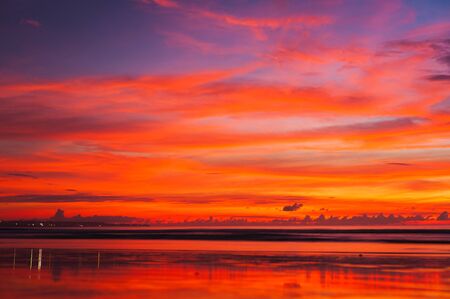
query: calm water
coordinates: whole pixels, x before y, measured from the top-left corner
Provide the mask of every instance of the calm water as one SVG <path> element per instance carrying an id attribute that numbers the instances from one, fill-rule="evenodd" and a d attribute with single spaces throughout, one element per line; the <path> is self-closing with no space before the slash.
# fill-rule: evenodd
<path id="1" fill-rule="evenodd" d="M 191 240 L 61 239 L 30 238 L 26 239 L 0 238 L 0 298 L 221 298 L 450 298 L 450 245 L 441 238 L 426 236 L 426 240 L 435 240 L 431 243 L 409 242 L 338 242 L 334 241 L 294 242 Z"/>

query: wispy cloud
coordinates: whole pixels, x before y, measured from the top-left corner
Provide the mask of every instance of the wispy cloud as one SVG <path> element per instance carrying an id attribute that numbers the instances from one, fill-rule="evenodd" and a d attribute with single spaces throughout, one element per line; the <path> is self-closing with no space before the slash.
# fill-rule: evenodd
<path id="1" fill-rule="evenodd" d="M 329 16 L 319 15 L 297 15 L 278 17 L 266 17 L 262 18 L 248 17 L 241 17 L 230 14 L 222 13 L 191 5 L 183 5 L 178 2 L 170 0 L 154 0 L 153 3 L 163 8 L 174 9 L 187 15 L 192 17 L 205 19 L 220 24 L 221 26 L 225 26 L 245 28 L 252 31 L 255 38 L 261 40 L 266 40 L 267 36 L 264 30 L 274 30 L 283 28 L 306 27 L 313 27 L 325 25 L 332 23 L 333 19 Z"/>
<path id="2" fill-rule="evenodd" d="M 40 28 L 42 25 L 40 21 L 33 19 L 27 18 L 23 18 L 25 19 L 21 19 L 20 23 L 24 25 L 26 25 L 35 28 Z"/>

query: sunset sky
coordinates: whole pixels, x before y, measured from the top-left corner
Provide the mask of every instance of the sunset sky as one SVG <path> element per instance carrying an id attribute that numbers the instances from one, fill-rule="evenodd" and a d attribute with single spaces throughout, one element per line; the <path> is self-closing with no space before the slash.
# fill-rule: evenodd
<path id="1" fill-rule="evenodd" d="M 177 221 L 202 217 L 245 217 L 251 219 L 264 219 L 310 215 L 411 214 L 436 215 L 450 208 L 450 1 L 352 1 L 338 0 L 310 1 L 218 1 L 132 0 L 114 1 L 2 0 L 0 6 L 0 219 L 50 217 L 57 208 L 65 209 L 66 215 L 118 215 Z M 297 203 L 296 208 L 282 210 Z"/>

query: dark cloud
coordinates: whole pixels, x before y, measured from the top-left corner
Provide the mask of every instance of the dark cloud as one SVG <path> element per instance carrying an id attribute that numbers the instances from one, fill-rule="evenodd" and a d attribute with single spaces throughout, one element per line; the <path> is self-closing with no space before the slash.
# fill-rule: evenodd
<path id="1" fill-rule="evenodd" d="M 293 289 L 297 289 L 301 288 L 301 285 L 299 283 L 295 282 L 287 282 L 283 284 L 284 288 Z"/>
<path id="2" fill-rule="evenodd" d="M 449 216 L 447 211 L 442 212 L 438 217 L 437 220 L 440 221 L 445 221 L 449 220 Z"/>
<path id="3" fill-rule="evenodd" d="M 391 214 L 386 216 L 386 215 L 381 214 L 370 216 L 366 214 L 361 215 L 349 216 L 338 217 L 340 216 L 327 216 L 321 215 L 316 218 L 307 215 L 302 219 L 296 217 L 292 217 L 287 219 L 276 219 L 272 220 L 272 224 L 281 225 L 285 224 L 288 225 L 317 225 L 321 226 L 334 225 L 359 225 L 363 226 L 378 225 L 396 225 L 407 224 L 413 222 L 418 222 L 433 219 L 432 215 L 424 216 L 419 214 L 410 216 L 397 215 Z M 446 214 L 443 212 L 440 217 L 444 220 Z"/>
<path id="4" fill-rule="evenodd" d="M 450 53 L 447 54 L 442 56 L 438 58 L 438 62 L 439 61 L 444 64 L 450 67 Z"/>
<path id="5" fill-rule="evenodd" d="M 39 178 L 35 176 L 30 174 L 22 173 L 7 173 L 8 176 L 18 177 L 27 178 L 37 179 Z"/>
<path id="6" fill-rule="evenodd" d="M 52 171 L 36 171 L 28 172 L 16 171 L 12 171 L 5 174 L 5 175 L 14 177 L 25 178 L 39 179 L 40 178 L 70 178 L 77 177 L 80 175 L 73 173 L 68 172 Z"/>
<path id="7" fill-rule="evenodd" d="M 148 198 L 135 197 L 123 196 L 114 196 L 96 195 L 84 193 L 78 193 L 74 194 L 26 194 L 7 196 L 0 196 L 0 202 L 28 203 L 56 203 L 79 202 L 96 202 L 119 201 L 151 201 L 154 199 Z"/>
<path id="8" fill-rule="evenodd" d="M 422 124 L 428 121 L 428 119 L 420 117 L 393 117 L 388 119 L 384 119 L 372 120 L 361 122 L 345 125 L 339 125 L 323 127 L 318 129 L 303 131 L 299 131 L 293 134 L 300 134 L 304 133 L 308 134 L 312 133 L 325 134 L 349 134 L 359 132 L 371 132 L 386 131 L 405 128 L 417 126 Z"/>
<path id="9" fill-rule="evenodd" d="M 447 68 L 446 72 L 442 73 L 442 71 L 437 74 L 433 74 L 435 75 L 428 76 L 428 80 L 433 81 L 450 81 L 450 40 L 445 40 L 434 44 L 433 45 L 434 50 L 435 48 L 436 54 L 435 60 Z"/>
<path id="10" fill-rule="evenodd" d="M 334 131 L 344 132 L 351 131 L 378 131 L 394 129 L 415 126 L 423 123 L 427 121 L 427 119 L 418 117 L 400 117 L 398 118 L 394 118 L 386 120 L 371 121 L 342 126 L 336 126 L 328 128 Z"/>
<path id="11" fill-rule="evenodd" d="M 406 163 L 396 162 L 391 162 L 386 164 L 390 165 L 403 166 L 412 166 L 413 164 Z"/>
<path id="12" fill-rule="evenodd" d="M 288 212 L 296 211 L 302 207 L 304 205 L 301 203 L 297 203 L 299 202 L 295 203 L 291 205 L 284 206 L 282 210 Z"/>
<path id="13" fill-rule="evenodd" d="M 433 81 L 450 81 L 450 74 L 437 74 L 435 75 L 431 75 L 426 77 L 428 80 Z"/>
<path id="14" fill-rule="evenodd" d="M 387 42 L 385 45 L 386 48 L 390 49 L 392 48 L 400 50 L 411 50 L 424 47 L 428 47 L 430 42 L 426 41 L 419 41 L 413 40 L 403 39 L 401 40 L 395 40 Z"/>
<path id="15" fill-rule="evenodd" d="M 435 74 L 425 76 L 425 79 L 432 81 L 450 81 L 450 39 L 426 39 L 424 40 L 400 40 L 388 42 L 384 48 L 383 54 L 388 55 L 397 55 L 405 53 L 416 53 L 429 54 L 431 49 L 431 55 L 429 58 L 434 60 L 443 66 L 432 72 Z M 445 71 L 442 67 L 447 68 Z"/>
<path id="16" fill-rule="evenodd" d="M 437 61 L 445 65 L 450 68 L 450 39 L 446 39 L 448 40 L 442 40 L 439 42 L 434 43 L 432 47 L 435 49 L 437 55 L 435 57 Z"/>

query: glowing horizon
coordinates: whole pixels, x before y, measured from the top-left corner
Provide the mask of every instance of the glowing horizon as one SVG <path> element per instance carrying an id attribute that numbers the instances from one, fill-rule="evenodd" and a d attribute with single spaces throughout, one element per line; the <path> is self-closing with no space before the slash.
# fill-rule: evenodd
<path id="1" fill-rule="evenodd" d="M 58 207 L 64 209 L 68 215 L 120 215 L 150 219 L 183 220 L 210 217 L 284 218 L 325 215 L 350 216 L 363 214 L 428 215 L 435 217 L 450 209 L 450 4 L 446 1 L 281 1 L 269 2 L 137 0 L 133 1 L 96 1 L 76 4 L 57 1 L 2 3 L 9 16 L 3 19 L 0 35 L 9 45 L 0 47 L 0 181 L 1 219 L 50 217 Z"/>

